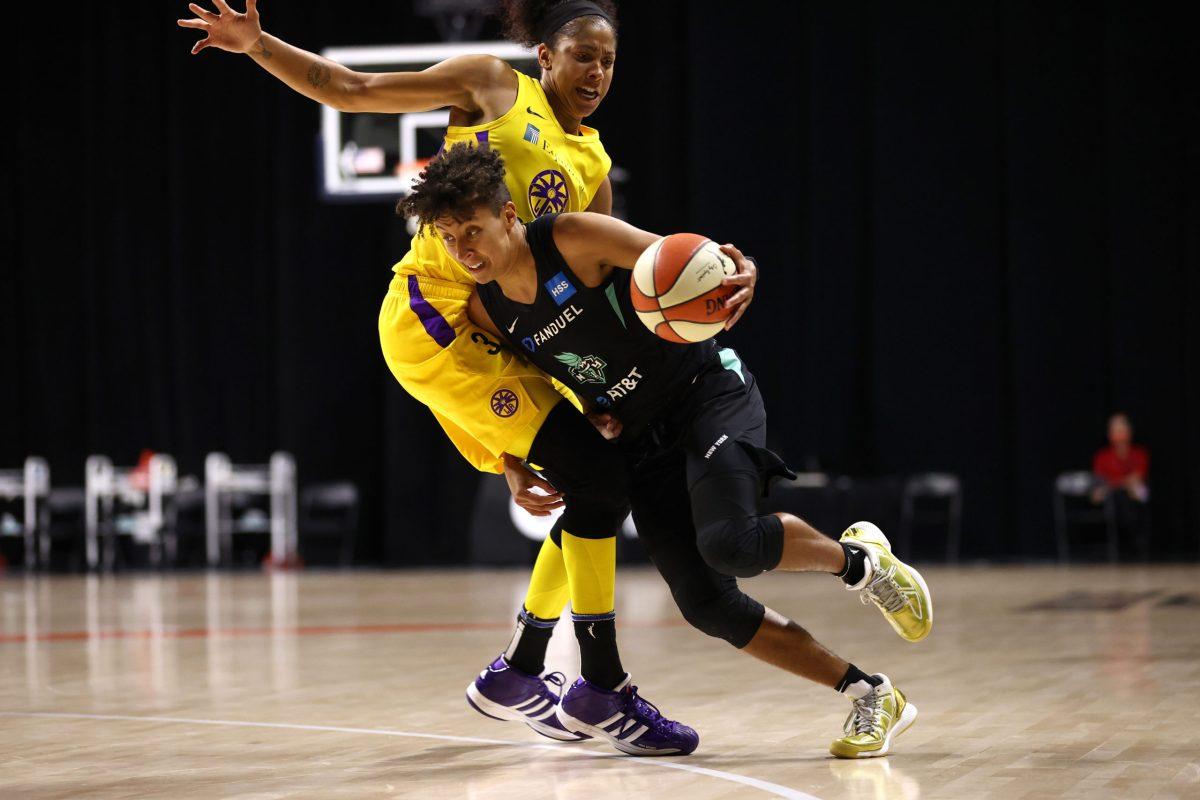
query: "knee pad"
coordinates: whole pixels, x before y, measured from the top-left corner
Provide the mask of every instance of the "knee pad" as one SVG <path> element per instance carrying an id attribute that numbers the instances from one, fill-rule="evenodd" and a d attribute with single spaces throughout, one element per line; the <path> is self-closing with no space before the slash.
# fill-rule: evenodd
<path id="1" fill-rule="evenodd" d="M 782 557 L 783 539 L 783 521 L 773 515 L 740 516 L 714 520 L 700 526 L 697 531 L 697 546 L 704 560 L 717 572 L 738 577 L 752 577 L 775 568 Z"/>
<path id="2" fill-rule="evenodd" d="M 672 588 L 672 595 L 686 621 L 695 628 L 712 637 L 722 639 L 739 649 L 749 643 L 760 627 L 765 610 L 762 604 L 743 593 L 735 586 L 722 592 L 699 595 Z"/>

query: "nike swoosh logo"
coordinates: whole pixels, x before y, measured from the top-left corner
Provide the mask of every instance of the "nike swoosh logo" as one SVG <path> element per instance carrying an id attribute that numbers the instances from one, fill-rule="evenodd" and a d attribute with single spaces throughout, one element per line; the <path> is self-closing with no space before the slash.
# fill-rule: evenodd
<path id="1" fill-rule="evenodd" d="M 519 320 L 519 318 L 513 320 L 513 322 L 507 327 L 507 331 L 512 334 Z"/>
<path id="2" fill-rule="evenodd" d="M 541 119 L 545 120 L 546 118 L 535 111 L 532 108 L 527 106 L 527 113 L 528 113 Z"/>

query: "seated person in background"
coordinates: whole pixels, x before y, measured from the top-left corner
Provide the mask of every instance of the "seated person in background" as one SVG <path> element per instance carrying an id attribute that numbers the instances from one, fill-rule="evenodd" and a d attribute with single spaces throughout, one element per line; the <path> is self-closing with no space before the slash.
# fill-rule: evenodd
<path id="1" fill-rule="evenodd" d="M 1132 499 L 1144 503 L 1148 498 L 1148 489 L 1146 483 L 1149 465 L 1149 455 L 1146 448 L 1132 443 L 1132 428 L 1127 415 L 1117 412 L 1109 418 L 1108 427 L 1109 445 L 1097 451 L 1093 459 L 1093 472 L 1102 483 L 1092 497 L 1096 502 L 1100 502 L 1114 489 Z"/>
<path id="2" fill-rule="evenodd" d="M 1145 447 L 1132 443 L 1132 427 L 1125 413 L 1115 413 L 1108 419 L 1108 433 L 1109 445 L 1098 450 L 1094 456 L 1092 470 L 1097 480 L 1097 486 L 1092 493 L 1092 501 L 1097 504 L 1109 501 L 1113 503 L 1118 525 L 1122 528 L 1133 533 L 1144 553 L 1148 544 L 1148 510 L 1146 506 L 1149 496 L 1147 481 L 1149 465 L 1149 453 Z"/>

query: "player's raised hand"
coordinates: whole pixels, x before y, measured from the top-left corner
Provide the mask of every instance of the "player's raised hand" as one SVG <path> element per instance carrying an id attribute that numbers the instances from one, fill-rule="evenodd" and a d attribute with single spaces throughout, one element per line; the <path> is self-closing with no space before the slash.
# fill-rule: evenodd
<path id="1" fill-rule="evenodd" d="M 721 285 L 741 287 L 726 300 L 724 307 L 736 309 L 726 321 L 723 329 L 728 330 L 732 328 L 742 316 L 753 299 L 757 277 L 757 267 L 753 260 L 745 257 L 739 249 L 730 243 L 720 246 L 721 251 L 730 257 L 734 262 L 738 270 L 734 275 L 724 278 Z"/>
<path id="2" fill-rule="evenodd" d="M 194 55 L 209 46 L 235 53 L 246 53 L 253 50 L 263 35 L 256 6 L 256 0 L 246 0 L 246 13 L 240 13 L 234 10 L 223 0 L 214 0 L 216 14 L 194 3 L 189 3 L 189 9 L 196 18 L 176 20 L 179 27 L 194 28 L 205 33 L 206 37 L 196 43 L 190 52 Z"/>
<path id="3" fill-rule="evenodd" d="M 562 496 L 554 486 L 536 475 L 522 464 L 520 460 L 505 453 L 504 459 L 504 475 L 515 503 L 530 514 L 536 516 L 549 516 L 552 510 L 563 507 L 564 503 Z"/>

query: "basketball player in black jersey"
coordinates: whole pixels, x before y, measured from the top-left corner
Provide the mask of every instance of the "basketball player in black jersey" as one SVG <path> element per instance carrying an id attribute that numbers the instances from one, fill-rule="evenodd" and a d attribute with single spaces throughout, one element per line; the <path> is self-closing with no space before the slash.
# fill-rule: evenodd
<path id="1" fill-rule="evenodd" d="M 780 457 L 765 448 L 765 410 L 754 379 L 732 350 L 718 348 L 712 341 L 682 346 L 661 340 L 636 321 L 629 297 L 629 271 L 641 253 L 659 237 L 609 217 L 586 213 L 557 215 L 522 224 L 504 186 L 502 158 L 490 150 L 456 146 L 424 170 L 400 211 L 435 226 L 449 250 L 480 284 L 472 305 L 473 318 L 542 369 L 576 391 L 587 407 L 613 413 L 622 423 L 617 443 L 628 469 L 629 497 L 641 540 L 689 623 L 773 665 L 849 694 L 854 703 L 843 737 L 834 741 L 831 753 L 849 758 L 885 755 L 894 737 L 914 722 L 916 710 L 883 674 L 870 675 L 825 649 L 805 629 L 740 592 L 736 579 L 771 570 L 830 572 L 877 606 L 900 636 L 915 642 L 927 636 L 932 623 L 932 602 L 921 575 L 895 557 L 881 531 L 871 523 L 855 523 L 835 542 L 792 514 L 758 514 L 758 502 L 770 478 L 790 474 Z M 562 698 L 557 714 L 566 729 L 603 736 L 612 720 L 582 677 Z M 729 244 L 723 248 L 745 273 L 750 273 L 740 252 Z"/>

